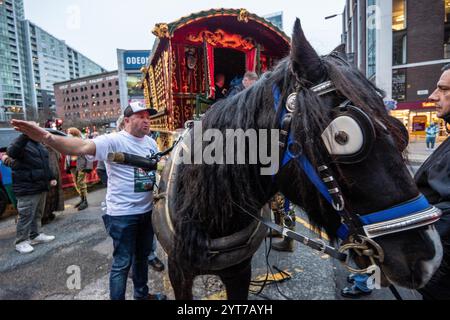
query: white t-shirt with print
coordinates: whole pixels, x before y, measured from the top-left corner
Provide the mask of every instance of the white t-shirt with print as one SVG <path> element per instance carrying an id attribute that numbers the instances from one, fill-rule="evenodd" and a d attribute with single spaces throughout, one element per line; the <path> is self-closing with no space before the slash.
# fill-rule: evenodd
<path id="1" fill-rule="evenodd" d="M 158 152 L 158 147 L 155 141 L 151 138 L 147 136 L 143 138 L 137 138 L 125 131 L 117 133 L 101 136 L 93 140 L 96 146 L 96 156 L 93 158 L 98 161 L 105 161 L 105 164 L 108 177 L 108 184 L 106 200 L 107 208 L 107 214 L 111 216 L 122 216 L 144 214 L 150 212 L 153 208 L 153 186 L 155 182 L 155 172 L 148 173 L 140 169 L 129 166 L 121 165 L 107 161 L 107 157 L 109 153 L 118 152 L 122 152 L 136 155 L 144 157 L 151 156 Z"/>

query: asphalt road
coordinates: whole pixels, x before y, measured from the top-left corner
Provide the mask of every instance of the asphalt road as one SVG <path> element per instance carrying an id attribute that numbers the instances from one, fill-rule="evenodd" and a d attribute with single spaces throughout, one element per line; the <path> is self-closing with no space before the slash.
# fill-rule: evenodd
<path id="1" fill-rule="evenodd" d="M 74 211 L 73 206 L 77 199 L 67 201 L 65 213 L 57 213 L 57 218 L 51 225 L 44 227 L 43 232 L 58 237 L 52 243 L 35 247 L 35 252 L 29 255 L 19 255 L 14 249 L 15 222 L 12 217 L 0 221 L 0 300 L 10 299 L 55 300 L 105 300 L 109 299 L 108 286 L 108 275 L 111 262 L 112 242 L 107 236 L 101 218 L 103 213 L 101 207 L 105 194 L 105 190 L 98 190 L 89 194 L 90 207 L 82 212 Z M 287 277 L 279 269 L 290 276 L 279 283 L 270 281 L 260 296 L 250 294 L 250 300 L 282 300 L 286 299 L 301 300 L 330 300 L 341 299 L 339 292 L 346 284 L 347 272 L 340 264 L 329 257 L 296 243 L 295 253 L 280 253 L 272 251 L 266 260 L 266 250 L 269 246 L 269 240 L 258 251 L 253 262 L 253 280 L 260 281 L 268 278 L 282 280 Z M 225 299 L 224 287 L 216 277 L 204 276 L 195 281 L 194 293 L 195 299 Z M 151 292 L 164 292 L 170 299 L 174 298 L 166 270 L 160 274 L 152 270 L 149 275 Z M 313 238 L 318 236 L 311 229 L 305 217 L 300 215 L 297 230 Z M 377 290 L 374 294 L 364 299 L 394 299 L 389 290 Z M 79 271 L 80 277 L 80 288 L 73 284 L 73 275 Z M 401 291 L 404 297 L 410 299 L 419 298 L 413 292 Z M 127 299 L 132 299 L 132 286 L 129 280 L 127 295 Z M 166 256 L 159 247 L 158 254 L 166 263 Z M 261 288 L 255 285 L 252 290 L 256 292 Z"/>
<path id="2" fill-rule="evenodd" d="M 57 218 L 51 225 L 44 227 L 43 232 L 56 236 L 56 240 L 52 243 L 35 247 L 35 252 L 29 255 L 20 255 L 14 251 L 15 222 L 13 217 L 0 219 L 0 300 L 10 299 L 55 300 L 107 300 L 109 296 L 108 287 L 112 250 L 112 241 L 107 237 L 101 217 L 103 213 L 101 205 L 104 201 L 105 189 L 90 192 L 89 197 L 90 207 L 81 213 L 72 208 L 77 201 L 76 197 L 66 202 L 66 211 L 57 214 Z M 267 240 L 256 254 L 253 263 L 253 278 L 256 282 L 252 289 L 256 294 L 260 289 L 261 281 L 275 279 L 279 281 L 269 281 L 260 295 L 250 294 L 250 300 L 283 300 L 287 299 L 300 300 L 341 300 L 340 290 L 348 285 L 346 279 L 348 272 L 339 262 L 300 244 L 296 244 L 295 253 L 280 253 L 273 251 L 266 255 L 271 243 Z M 195 299 L 222 299 L 226 297 L 223 285 L 217 278 L 209 276 L 197 278 L 194 288 Z M 174 298 L 167 271 L 160 273 L 149 270 L 149 285 L 152 292 L 164 292 L 170 299 Z M 305 215 L 300 213 L 296 230 L 312 238 L 317 238 L 318 234 L 313 231 Z M 366 300 L 390 300 L 395 299 L 388 289 L 374 291 L 372 295 L 362 298 Z M 412 150 L 421 156 L 421 161 L 430 154 L 421 144 L 411 144 Z M 420 299 L 415 291 L 399 290 L 404 299 Z M 414 160 L 409 167 L 412 176 L 422 164 Z M 73 283 L 73 275 L 80 273 L 79 287 Z M 132 286 L 129 280 L 127 294 L 127 299 L 132 299 Z M 158 247 L 158 255 L 166 263 L 165 253 Z"/>

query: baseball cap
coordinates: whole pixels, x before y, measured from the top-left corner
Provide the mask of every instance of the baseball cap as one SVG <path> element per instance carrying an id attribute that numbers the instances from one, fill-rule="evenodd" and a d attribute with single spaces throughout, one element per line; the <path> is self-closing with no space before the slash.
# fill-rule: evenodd
<path id="1" fill-rule="evenodd" d="M 130 117 L 135 114 L 143 111 L 147 111 L 151 117 L 157 114 L 158 112 L 154 109 L 150 109 L 140 102 L 131 102 L 124 111 L 124 117 Z"/>

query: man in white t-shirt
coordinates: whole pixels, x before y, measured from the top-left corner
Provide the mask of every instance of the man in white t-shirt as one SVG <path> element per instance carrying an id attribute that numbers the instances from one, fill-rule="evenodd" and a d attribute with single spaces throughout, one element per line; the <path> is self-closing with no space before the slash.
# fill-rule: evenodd
<path id="1" fill-rule="evenodd" d="M 149 294 L 148 281 L 148 265 L 147 260 L 152 248 L 153 230 L 151 220 L 151 215 L 153 207 L 153 195 L 154 175 L 137 168 L 115 164 L 107 161 L 108 153 L 121 152 L 147 157 L 158 152 L 157 143 L 148 136 L 150 132 L 150 110 L 139 103 L 133 103 L 124 110 L 125 130 L 120 132 L 99 137 L 93 140 L 85 140 L 74 138 L 58 137 L 40 128 L 36 124 L 19 120 L 12 120 L 11 124 L 18 130 L 36 141 L 44 143 L 64 154 L 71 155 L 83 155 L 92 156 L 94 160 L 105 161 L 109 181 L 106 200 L 107 206 L 107 214 L 103 217 L 106 228 L 113 241 L 114 246 L 113 261 L 110 277 L 110 295 L 112 300 L 124 300 L 125 296 L 128 273 L 132 267 L 134 290 L 134 299 L 139 300 L 165 300 L 165 296 L 161 294 Z"/>

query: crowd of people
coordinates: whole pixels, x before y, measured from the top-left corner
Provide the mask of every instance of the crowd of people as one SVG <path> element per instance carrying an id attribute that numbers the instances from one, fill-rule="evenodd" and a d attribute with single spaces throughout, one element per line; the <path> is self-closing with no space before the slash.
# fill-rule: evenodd
<path id="1" fill-rule="evenodd" d="M 113 241 L 113 260 L 110 275 L 110 296 L 112 300 L 124 300 L 128 275 L 131 269 L 134 288 L 134 299 L 165 300 L 166 296 L 160 293 L 150 294 L 148 284 L 148 265 L 160 272 L 166 267 L 156 255 L 156 242 L 151 219 L 153 207 L 153 191 L 155 183 L 155 175 L 137 168 L 118 165 L 108 161 L 108 152 L 123 152 L 148 157 L 158 152 L 158 145 L 150 136 L 150 118 L 154 113 L 139 103 L 132 103 L 124 111 L 117 124 L 118 132 L 97 137 L 93 139 L 84 139 L 77 128 L 68 129 L 69 138 L 53 135 L 33 123 L 13 120 L 12 125 L 23 133 L 8 149 L 1 163 L 12 167 L 13 176 L 12 189 L 16 197 L 19 216 L 17 225 L 16 250 L 22 253 L 33 252 L 33 245 L 52 241 L 56 238 L 39 232 L 39 220 L 48 206 L 50 211 L 61 210 L 60 202 L 52 200 L 46 203 L 46 198 L 58 199 L 62 196 L 58 159 L 61 154 L 67 155 L 66 168 L 72 173 L 80 200 L 78 211 L 88 208 L 86 184 L 84 180 L 85 173 L 92 169 L 92 162 L 98 161 L 97 170 L 103 184 L 107 186 L 106 211 L 103 220 L 106 230 Z M 450 208 L 450 143 L 448 138 L 415 175 L 416 183 L 429 202 L 442 209 L 444 216 L 435 226 L 441 237 L 445 252 L 449 252 Z M 439 270 L 427 286 L 419 291 L 425 299 L 450 299 L 449 258 L 447 253 Z M 439 118 L 450 121 L 450 65 L 444 69 L 436 90 L 429 99 L 437 104 Z M 226 89 L 224 74 L 216 75 L 216 100 L 230 98 L 251 87 L 259 78 L 254 72 L 247 72 L 232 88 Z M 295 212 L 286 198 L 279 193 L 272 201 L 275 222 L 295 231 Z M 341 291 L 345 297 L 356 298 L 370 294 L 367 282 L 368 275 L 350 275 L 348 279 L 352 285 Z M 272 244 L 276 251 L 294 252 L 294 240 L 285 237 L 282 241 Z M 434 148 L 435 129 L 427 130 L 429 147 Z M 270 236 L 283 236 L 273 231 Z"/>

